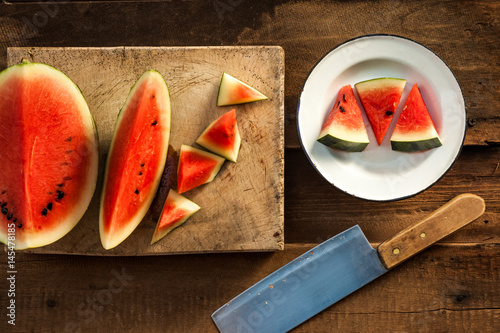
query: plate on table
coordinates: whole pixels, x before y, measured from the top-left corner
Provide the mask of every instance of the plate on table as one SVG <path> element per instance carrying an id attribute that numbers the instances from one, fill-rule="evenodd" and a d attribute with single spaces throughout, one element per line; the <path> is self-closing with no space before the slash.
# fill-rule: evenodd
<path id="1" fill-rule="evenodd" d="M 465 136 L 466 126 L 466 115 L 464 98 L 455 76 L 446 64 L 432 51 L 424 46 L 406 38 L 389 35 L 370 35 L 356 38 L 340 44 L 319 60 L 308 75 L 300 95 L 297 114 L 297 121 L 299 137 L 302 147 L 313 166 L 326 180 L 339 189 L 353 196 L 364 199 L 378 201 L 390 201 L 403 199 L 419 193 L 436 183 L 450 168 L 460 153 Z M 406 79 L 406 85 L 393 121 L 381 145 L 379 147 L 365 115 L 362 111 L 370 143 L 364 151 L 354 153 L 332 149 L 316 141 L 326 118 L 335 100 L 337 93 L 342 86 L 349 84 L 353 87 L 357 82 L 380 77 L 390 77 Z M 418 84 L 423 98 L 435 124 L 443 145 L 427 151 L 410 153 L 393 151 L 390 144 L 390 137 L 413 84 Z"/>

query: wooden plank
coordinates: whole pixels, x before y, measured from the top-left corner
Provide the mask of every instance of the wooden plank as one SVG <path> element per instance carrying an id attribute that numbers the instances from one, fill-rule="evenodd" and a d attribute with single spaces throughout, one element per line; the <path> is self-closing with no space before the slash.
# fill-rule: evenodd
<path id="1" fill-rule="evenodd" d="M 396 202 L 376 203 L 355 198 L 345 194 L 332 186 L 315 171 L 301 150 L 287 150 L 285 164 L 292 167 L 286 167 L 285 178 L 286 197 L 285 204 L 285 214 L 286 226 L 285 237 L 286 243 L 308 243 L 326 239 L 356 224 L 360 225 L 369 240 L 375 242 L 383 242 L 408 226 L 414 224 L 458 194 L 469 192 L 484 197 L 486 204 L 486 212 L 481 218 L 465 227 L 459 232 L 441 241 L 443 242 L 486 243 L 500 243 L 500 219 L 498 215 L 500 208 L 500 147 L 466 147 L 449 172 L 431 188 L 414 197 Z"/>
<path id="2" fill-rule="evenodd" d="M 116 331 L 139 332 L 218 332 L 210 317 L 215 310 L 238 294 L 275 270 L 311 248 L 314 244 L 296 244 L 283 251 L 271 253 L 217 254 L 133 258 L 129 257 L 85 257 L 77 256 L 18 254 L 17 261 L 16 303 L 18 311 L 15 326 L 8 326 L 5 319 L 0 321 L 0 330 L 11 332 L 111 332 Z M 494 332 L 500 325 L 500 294 L 498 288 L 500 281 L 500 245 L 434 246 L 376 280 L 298 327 L 292 332 L 388 332 Z M 0 262 L 0 271 L 7 271 L 5 260 Z"/>
<path id="3" fill-rule="evenodd" d="M 131 255 L 242 251 L 265 251 L 283 249 L 283 179 L 284 175 L 283 110 L 283 52 L 280 47 L 264 46 L 238 47 L 167 47 L 65 48 L 13 48 L 8 50 L 10 64 L 16 63 L 23 58 L 52 65 L 68 75 L 80 88 L 88 103 L 97 125 L 100 148 L 100 171 L 97 189 L 88 211 L 76 227 L 60 241 L 45 247 L 28 251 L 42 253 L 64 253 L 94 255 Z M 184 194 L 202 207 L 188 222 L 154 245 L 149 245 L 156 223 L 149 213 L 135 232 L 117 248 L 107 251 L 100 245 L 98 220 L 100 191 L 102 184 L 104 163 L 113 132 L 117 114 L 125 100 L 131 87 L 144 71 L 150 69 L 157 69 L 166 79 L 171 94 L 172 120 L 170 144 L 178 151 L 182 144 L 192 145 L 207 125 L 232 108 L 237 108 L 238 125 L 243 139 L 237 163 L 226 162 L 214 181 Z M 221 76 L 224 70 L 268 95 L 269 100 L 230 107 L 217 107 L 215 103 Z"/>
<path id="4" fill-rule="evenodd" d="M 500 49 L 498 19 L 499 11 L 498 1 L 464 2 L 451 0 L 438 2 L 433 0 L 409 2 L 387 0 L 370 3 L 355 1 L 336 2 L 322 1 L 311 3 L 283 1 L 272 2 L 232 1 L 213 1 L 119 2 L 110 1 L 54 3 L 52 10 L 40 5 L 44 3 L 0 4 L 3 19 L 1 25 L 6 34 L 0 35 L 0 68 L 6 65 L 4 50 L 9 46 L 78 46 L 95 45 L 98 40 L 100 46 L 127 45 L 168 45 L 172 46 L 195 45 L 281 45 L 288 55 L 286 66 L 286 144 L 290 147 L 298 147 L 299 143 L 296 131 L 295 116 L 300 89 L 309 71 L 323 55 L 340 43 L 357 36 L 374 33 L 385 33 L 405 36 L 431 48 L 447 63 L 455 74 L 462 88 L 467 107 L 468 117 L 475 123 L 466 136 L 465 145 L 500 144 L 500 121 L 496 112 L 500 107 L 500 71 L 498 57 Z"/>

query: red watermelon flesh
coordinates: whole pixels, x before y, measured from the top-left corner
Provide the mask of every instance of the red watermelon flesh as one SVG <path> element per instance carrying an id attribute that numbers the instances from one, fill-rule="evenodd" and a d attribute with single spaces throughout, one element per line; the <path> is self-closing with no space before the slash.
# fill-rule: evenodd
<path id="1" fill-rule="evenodd" d="M 124 106 L 119 114 L 107 160 L 103 190 L 101 199 L 100 224 L 101 241 L 105 249 L 110 249 L 118 245 L 130 235 L 145 215 L 151 204 L 158 187 L 165 164 L 168 147 L 170 131 L 170 102 L 168 88 L 162 76 L 157 71 L 147 71 L 139 79 L 130 92 Z"/>
<path id="2" fill-rule="evenodd" d="M 346 85 L 339 90 L 337 97 L 331 110 L 323 126 L 318 139 L 319 142 L 329 147 L 342 150 L 356 152 L 364 150 L 369 143 L 369 139 L 365 127 L 361 112 L 356 100 L 352 87 L 350 85 Z"/>
<path id="3" fill-rule="evenodd" d="M 392 78 L 378 78 L 357 83 L 355 87 L 364 109 L 366 113 L 378 143 L 380 146 L 388 129 L 398 105 L 407 80 Z"/>
<path id="4" fill-rule="evenodd" d="M 214 154 L 192 147 L 185 145 L 181 145 L 177 176 L 178 174 L 178 192 L 179 194 L 190 190 L 201 185 L 212 181 L 215 177 L 224 163 L 225 159 Z"/>
<path id="5" fill-rule="evenodd" d="M 0 240 L 8 245 L 8 234 L 15 232 L 15 248 L 20 249 L 38 247 L 52 243 L 62 237 L 74 227 L 86 211 L 94 192 L 97 178 L 98 162 L 98 150 L 95 126 L 87 105 L 78 87 L 66 76 L 52 67 L 43 64 L 23 63 L 8 68 L 0 74 L 0 145 L 2 149 L 0 156 L 0 164 L 2 168 L 0 175 Z"/>
<path id="6" fill-rule="evenodd" d="M 151 243 L 152 244 L 158 241 L 174 229 L 182 224 L 201 208 L 195 203 L 171 189 L 166 200 L 159 220 L 156 227 Z"/>
<path id="7" fill-rule="evenodd" d="M 393 150 L 412 152 L 426 150 L 438 147 L 442 145 L 434 124 L 419 90 L 417 84 L 414 84 L 409 94 L 399 118 L 391 138 L 391 145 Z"/>
<path id="8" fill-rule="evenodd" d="M 236 162 L 239 151 L 241 140 L 236 118 L 236 110 L 232 108 L 232 110 L 224 114 L 208 126 L 196 141 L 196 143 L 212 152 L 217 154 L 231 161 Z"/>

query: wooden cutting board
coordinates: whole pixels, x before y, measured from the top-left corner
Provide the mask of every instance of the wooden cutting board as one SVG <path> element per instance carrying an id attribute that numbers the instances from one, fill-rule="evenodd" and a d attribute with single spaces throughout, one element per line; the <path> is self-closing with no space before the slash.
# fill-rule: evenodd
<path id="1" fill-rule="evenodd" d="M 26 59 L 51 65 L 63 72 L 80 87 L 97 124 L 100 148 L 100 169 L 96 192 L 86 214 L 74 229 L 59 241 L 41 248 L 26 250 L 26 252 L 90 255 L 151 255 L 213 252 L 268 251 L 284 249 L 284 53 L 280 46 L 240 46 L 236 47 L 123 47 L 101 48 L 8 48 L 8 64 L 12 65 Z M 226 162 L 214 181 L 185 193 L 186 197 L 199 204 L 202 208 L 185 223 L 154 245 L 149 245 L 156 223 L 149 212 L 132 235 L 114 249 L 105 251 L 100 242 L 98 217 L 104 165 L 118 112 L 122 106 L 131 87 L 144 71 L 154 68 L 164 76 L 170 90 L 172 113 L 171 145 L 179 152 L 181 144 L 196 146 L 195 141 L 207 125 L 231 108 L 236 108 L 242 143 L 237 163 Z M 254 87 L 268 96 L 268 100 L 230 107 L 216 107 L 216 100 L 220 79 L 224 71 Z"/>

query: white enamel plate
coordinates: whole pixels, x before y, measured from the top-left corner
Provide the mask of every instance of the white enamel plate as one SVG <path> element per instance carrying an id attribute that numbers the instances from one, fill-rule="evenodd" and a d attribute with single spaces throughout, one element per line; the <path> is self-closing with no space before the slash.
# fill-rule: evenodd
<path id="1" fill-rule="evenodd" d="M 403 199 L 416 194 L 430 187 L 446 173 L 459 155 L 465 137 L 466 121 L 465 105 L 459 84 L 450 69 L 438 56 L 426 47 L 405 38 L 387 35 L 371 35 L 357 38 L 343 43 L 324 56 L 311 71 L 303 87 L 300 97 L 297 118 L 299 135 L 302 147 L 312 164 L 325 179 L 339 189 L 351 195 L 368 200 L 387 201 Z M 370 126 L 363 112 L 366 128 L 371 142 L 363 152 L 345 152 L 329 148 L 316 141 L 322 126 L 334 102 L 339 89 L 343 86 L 349 84 L 354 88 L 354 83 L 380 77 L 390 77 L 407 79 L 406 86 L 392 123 L 381 146 L 378 146 Z M 419 88 L 440 136 L 443 146 L 423 152 L 410 153 L 391 151 L 390 137 L 411 88 L 415 82 Z"/>

